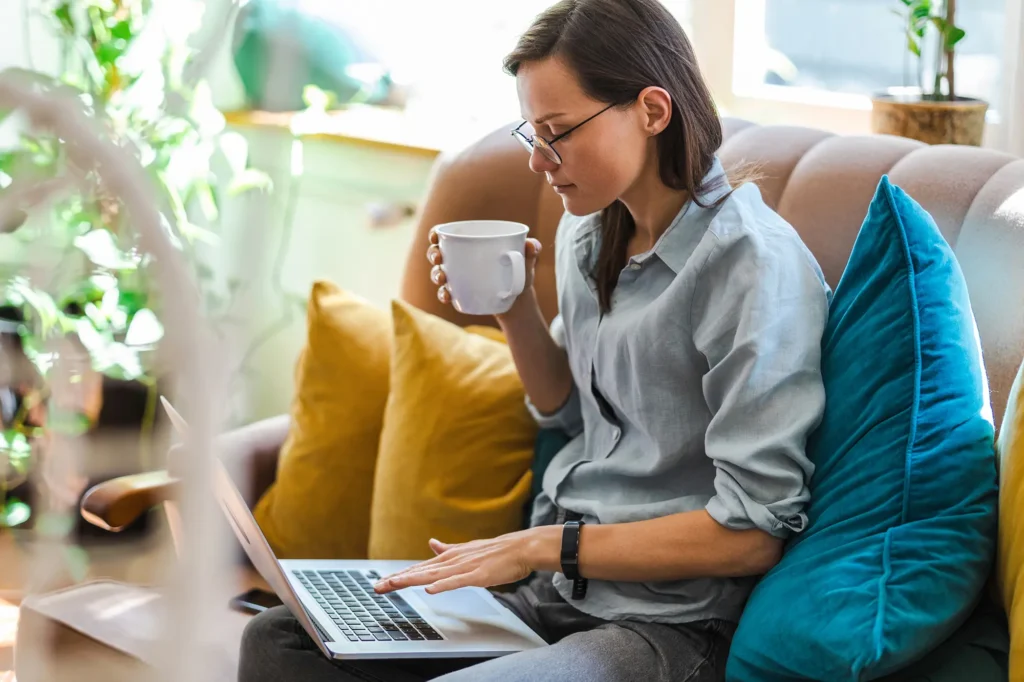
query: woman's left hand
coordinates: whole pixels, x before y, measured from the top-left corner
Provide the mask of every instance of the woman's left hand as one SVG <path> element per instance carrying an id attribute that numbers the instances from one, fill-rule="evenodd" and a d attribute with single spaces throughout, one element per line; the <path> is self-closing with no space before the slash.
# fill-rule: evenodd
<path id="1" fill-rule="evenodd" d="M 495 538 L 451 545 L 431 538 L 429 544 L 436 556 L 383 578 L 374 585 L 376 593 L 385 593 L 406 587 L 426 585 L 426 592 L 432 594 L 467 586 L 488 587 L 516 582 L 526 577 L 535 570 L 558 570 L 561 528 L 557 526 L 542 526 L 499 536 Z"/>

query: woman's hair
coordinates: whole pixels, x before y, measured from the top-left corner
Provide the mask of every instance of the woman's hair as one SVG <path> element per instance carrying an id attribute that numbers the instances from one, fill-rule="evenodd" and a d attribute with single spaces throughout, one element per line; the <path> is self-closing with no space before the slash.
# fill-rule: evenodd
<path id="1" fill-rule="evenodd" d="M 669 126 L 656 137 L 660 179 L 669 188 L 687 191 L 694 202 L 702 206 L 700 195 L 717 188 L 703 182 L 723 137 L 721 123 L 710 91 L 705 83 L 691 45 L 680 25 L 659 0 L 562 0 L 539 15 L 504 61 L 505 71 L 515 76 L 522 64 L 559 56 L 576 74 L 584 92 L 595 101 L 624 106 L 634 103 L 642 90 L 652 85 L 664 88 L 672 98 L 672 111 Z M 593 273 L 602 312 L 608 312 L 619 273 L 624 266 L 629 241 L 635 231 L 635 221 L 620 200 L 602 210 L 601 246 Z M 725 184 L 724 177 L 714 184 Z"/>

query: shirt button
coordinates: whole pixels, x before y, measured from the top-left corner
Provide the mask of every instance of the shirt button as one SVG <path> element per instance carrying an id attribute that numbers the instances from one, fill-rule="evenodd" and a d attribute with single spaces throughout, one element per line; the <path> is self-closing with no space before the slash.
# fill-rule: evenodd
<path id="1" fill-rule="evenodd" d="M 640 263 L 634 263 L 636 262 L 629 264 L 629 269 L 634 271 L 638 270 L 642 267 Z"/>
<path id="2" fill-rule="evenodd" d="M 621 434 L 621 430 L 619 428 L 615 428 L 613 431 L 613 440 L 617 442 L 620 438 Z"/>

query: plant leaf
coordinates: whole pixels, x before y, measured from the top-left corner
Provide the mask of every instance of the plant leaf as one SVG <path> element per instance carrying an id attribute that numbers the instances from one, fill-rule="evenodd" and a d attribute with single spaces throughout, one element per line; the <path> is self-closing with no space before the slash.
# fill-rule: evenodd
<path id="1" fill-rule="evenodd" d="M 202 212 L 207 221 L 214 222 L 218 219 L 219 211 L 216 198 L 212 187 L 209 182 L 204 179 L 200 179 L 195 182 L 193 186 Z"/>
<path id="2" fill-rule="evenodd" d="M 149 346 L 158 342 L 164 336 L 164 329 L 154 313 L 148 309 L 142 309 L 134 315 L 129 325 L 125 338 L 125 344 L 129 346 Z"/>
<path id="3" fill-rule="evenodd" d="M 118 249 L 110 232 L 104 229 L 96 229 L 84 235 L 75 238 L 74 245 L 85 253 L 92 262 L 98 266 L 112 270 L 135 270 L 138 265 L 138 259 L 124 254 Z"/>
<path id="4" fill-rule="evenodd" d="M 259 190 L 270 193 L 273 187 L 273 183 L 269 175 L 264 172 L 251 168 L 247 168 L 235 176 L 231 181 L 227 189 L 228 196 L 235 197 L 246 192 L 254 190 Z"/>
<path id="5" fill-rule="evenodd" d="M 43 338 L 48 338 L 53 328 L 59 324 L 61 314 L 56 304 L 50 295 L 43 291 L 33 288 L 28 281 L 22 278 L 17 278 L 8 284 L 7 301 L 15 305 L 26 305 L 33 310 L 39 321 L 39 335 Z"/>
<path id="6" fill-rule="evenodd" d="M 32 450 L 27 438 L 21 431 L 14 429 L 6 429 L 0 433 L 0 459 L 4 459 L 19 476 L 25 476 L 28 472 Z"/>
<path id="7" fill-rule="evenodd" d="M 945 40 L 945 51 L 952 51 L 957 44 L 966 36 L 966 31 L 955 26 L 949 26 L 944 36 Z"/>
<path id="8" fill-rule="evenodd" d="M 907 36 L 907 46 L 908 50 L 918 57 L 921 57 L 921 51 L 919 43 L 917 39 L 913 33 L 908 31 Z"/>
<path id="9" fill-rule="evenodd" d="M 31 453 L 31 447 L 25 435 L 17 429 L 5 429 L 0 434 L 0 448 L 6 451 L 12 459 L 16 457 L 21 458 L 29 457 Z"/>
<path id="10" fill-rule="evenodd" d="M 232 174 L 237 175 L 241 173 L 246 169 L 248 162 L 248 143 L 242 134 L 232 131 L 222 133 L 218 140 L 219 147 L 227 162 L 231 170 Z"/>
<path id="11" fill-rule="evenodd" d="M 31 516 L 31 509 L 27 504 L 16 498 L 11 497 L 7 500 L 0 512 L 0 527 L 12 528 L 20 525 L 26 522 Z"/>
<path id="12" fill-rule="evenodd" d="M 142 377 L 144 373 L 138 353 L 133 349 L 129 348 L 123 344 L 116 343 L 111 345 L 110 350 L 111 364 L 102 371 L 108 377 L 126 381 L 133 381 Z"/>
<path id="13" fill-rule="evenodd" d="M 178 225 L 179 232 L 191 243 L 196 241 L 216 246 L 220 244 L 220 237 L 214 233 L 189 221 L 186 221 Z"/>

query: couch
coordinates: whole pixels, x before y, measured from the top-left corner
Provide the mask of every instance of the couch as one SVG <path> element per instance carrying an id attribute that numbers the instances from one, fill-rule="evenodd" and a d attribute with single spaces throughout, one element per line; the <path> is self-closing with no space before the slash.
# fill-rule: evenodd
<path id="1" fill-rule="evenodd" d="M 993 411 L 998 427 L 1016 371 L 1024 355 L 1024 160 L 990 150 L 966 147 L 934 146 L 892 136 L 841 136 L 810 128 L 756 125 L 742 120 L 724 118 L 725 140 L 718 154 L 726 167 L 742 163 L 755 163 L 760 175 L 759 185 L 765 200 L 796 228 L 819 261 L 830 286 L 837 284 L 876 186 L 883 173 L 909 193 L 931 213 L 954 250 L 966 276 L 989 375 Z M 460 152 L 438 159 L 407 258 L 401 296 L 415 306 L 460 324 L 493 324 L 492 320 L 466 317 L 437 301 L 424 256 L 428 230 L 435 224 L 464 219 L 500 219 L 524 222 L 548 250 L 538 265 L 536 285 L 543 312 L 549 320 L 557 313 L 552 254 L 555 230 L 562 211 L 560 198 L 527 167 L 527 155 L 503 127 Z M 117 479 L 92 489 L 83 500 L 82 512 L 90 521 L 107 528 L 124 527 L 144 510 L 174 495 L 175 485 L 171 473 Z M 278 452 L 289 430 L 288 417 L 279 415 L 223 436 L 224 457 L 241 458 L 247 480 L 239 482 L 252 505 L 274 480 Z"/>

